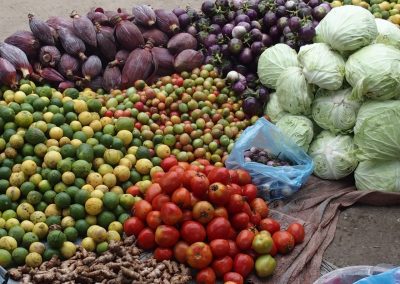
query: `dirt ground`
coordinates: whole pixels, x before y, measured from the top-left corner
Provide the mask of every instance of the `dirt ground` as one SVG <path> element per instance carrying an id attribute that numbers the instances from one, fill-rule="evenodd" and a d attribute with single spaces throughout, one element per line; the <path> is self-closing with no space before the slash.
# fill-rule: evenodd
<path id="1" fill-rule="evenodd" d="M 364 265 L 391 264 L 400 265 L 400 208 L 388 208 L 364 206 L 355 206 L 342 212 L 334 241 L 325 253 L 325 259 L 339 267 L 354 265 Z M 4 40 L 5 37 L 18 30 L 28 29 L 27 13 L 33 13 L 41 19 L 46 19 L 50 16 L 68 16 L 73 9 L 81 13 L 87 12 L 92 7 L 102 7 L 109 10 L 121 7 L 130 9 L 135 4 L 147 3 L 156 8 L 168 8 L 192 6 L 198 8 L 202 1 L 190 0 L 173 0 L 167 1 L 145 0 L 139 1 L 111 0 L 71 0 L 67 1 L 55 0 L 0 0 L 0 40 Z"/>

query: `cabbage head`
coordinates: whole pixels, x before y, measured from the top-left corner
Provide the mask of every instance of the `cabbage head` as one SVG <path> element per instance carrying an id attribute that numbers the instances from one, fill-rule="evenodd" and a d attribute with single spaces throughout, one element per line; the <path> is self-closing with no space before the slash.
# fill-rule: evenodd
<path id="1" fill-rule="evenodd" d="M 375 41 L 377 43 L 381 43 L 394 46 L 394 47 L 399 48 L 400 48 L 400 30 L 396 25 L 389 21 L 377 18 L 375 19 L 378 31 L 378 35 Z"/>
<path id="2" fill-rule="evenodd" d="M 282 109 L 292 114 L 303 115 L 311 115 L 311 106 L 313 98 L 313 90 L 312 86 L 308 84 L 303 73 L 301 68 L 297 67 L 288 67 L 279 77 L 277 83 L 277 87 L 276 91 L 280 105 L 281 105 Z"/>
<path id="3" fill-rule="evenodd" d="M 319 42 L 324 42 L 330 45 L 334 49 L 341 52 L 346 51 L 354 51 L 371 44 L 378 34 L 374 16 L 366 9 L 358 6 L 347 5 L 344 6 L 333 8 L 320 22 L 316 28 L 316 36 Z"/>
<path id="4" fill-rule="evenodd" d="M 276 90 L 276 85 L 278 78 L 283 71 L 288 67 L 299 66 L 299 64 L 296 51 L 285 44 L 278 44 L 266 49 L 261 55 L 258 62 L 258 70 L 257 72 L 261 83 L 265 86 Z"/>
<path id="5" fill-rule="evenodd" d="M 268 102 L 264 110 L 264 114 L 269 116 L 270 120 L 274 123 L 275 123 L 281 118 L 288 113 L 282 109 L 282 108 L 279 103 L 278 98 L 275 92 L 271 94 Z"/>
<path id="6" fill-rule="evenodd" d="M 322 128 L 330 131 L 336 134 L 341 133 L 351 133 L 357 119 L 357 113 L 362 103 L 351 99 L 352 88 L 342 89 L 343 90 L 331 91 L 320 89 L 318 90 L 315 96 L 312 107 L 312 116 L 315 122 Z"/>
<path id="7" fill-rule="evenodd" d="M 329 90 L 337 90 L 342 86 L 345 73 L 345 62 L 341 55 L 335 51 L 333 51 L 329 45 L 325 43 L 313 43 L 315 44 L 306 45 L 301 47 L 298 54 L 299 63 L 303 66 L 303 72 L 309 84 L 314 84 L 321 88 Z"/>
<path id="8" fill-rule="evenodd" d="M 390 161 L 383 161 L 369 160 L 360 162 L 354 174 L 356 188 L 359 190 L 376 190 L 388 192 L 400 192 L 400 161 L 396 160 Z"/>
<path id="9" fill-rule="evenodd" d="M 302 116 L 290 115 L 284 115 L 275 125 L 280 129 L 282 133 L 291 138 L 293 142 L 295 142 L 298 146 L 302 148 L 307 152 L 310 144 L 314 136 L 313 125 L 312 121 L 306 117 Z"/>
<path id="10" fill-rule="evenodd" d="M 359 111 L 356 124 L 354 130 L 354 142 L 358 148 L 357 153 L 358 160 L 400 160 L 400 128 L 399 124 L 400 120 L 400 101 L 393 100 L 384 102 L 376 101 L 371 101 L 363 104 Z"/>
<path id="11" fill-rule="evenodd" d="M 379 100 L 387 100 L 396 97 L 400 92 L 400 50 L 397 50 L 395 47 L 378 43 L 365 47 L 351 55 L 346 63 L 346 80 L 353 88 L 353 92 L 352 96 L 357 99 L 368 98 Z"/>
<path id="12" fill-rule="evenodd" d="M 332 133 L 328 131 L 322 131 L 314 140 L 311 144 L 308 153 L 313 160 L 315 165 L 314 172 L 315 175 L 323 179 L 337 180 L 345 177 L 352 173 L 357 166 L 358 162 L 355 155 L 355 146 L 352 137 L 348 135 L 338 135 L 336 136 Z"/>

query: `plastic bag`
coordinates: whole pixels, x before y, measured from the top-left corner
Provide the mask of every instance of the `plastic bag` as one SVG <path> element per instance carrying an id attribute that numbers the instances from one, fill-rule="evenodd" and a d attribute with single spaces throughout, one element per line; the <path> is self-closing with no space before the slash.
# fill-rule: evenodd
<path id="1" fill-rule="evenodd" d="M 399 284 L 400 282 L 400 268 L 395 268 L 377 275 L 373 275 L 360 280 L 354 283 L 355 284 Z"/>
<path id="2" fill-rule="evenodd" d="M 269 200 L 274 200 L 287 197 L 298 191 L 312 173 L 313 171 L 313 161 L 302 148 L 298 146 L 288 137 L 283 134 L 276 126 L 269 122 L 265 118 L 261 118 L 252 126 L 247 128 L 236 142 L 232 151 L 225 163 L 228 169 L 233 169 L 242 168 L 246 170 L 250 173 L 253 182 L 258 188 L 260 197 Z M 252 147 L 257 147 L 262 148 L 284 160 L 290 161 L 294 166 L 286 166 L 274 167 L 254 162 L 244 162 L 244 152 Z"/>

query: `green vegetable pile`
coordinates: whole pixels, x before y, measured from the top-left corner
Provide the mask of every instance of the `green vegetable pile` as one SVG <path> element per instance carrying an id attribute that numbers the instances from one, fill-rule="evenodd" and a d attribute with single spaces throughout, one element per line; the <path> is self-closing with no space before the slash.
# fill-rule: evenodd
<path id="1" fill-rule="evenodd" d="M 313 158 L 315 165 L 314 174 L 323 179 L 341 179 L 354 172 L 357 189 L 362 190 L 379 190 L 400 192 L 400 64 L 399 36 L 400 32 L 396 26 L 389 22 L 376 19 L 365 9 L 355 6 L 344 6 L 333 9 L 320 23 L 316 28 L 316 43 L 301 47 L 295 59 L 293 50 L 287 50 L 288 46 L 276 45 L 268 49 L 261 55 L 258 68 L 260 80 L 265 86 L 276 89 L 264 111 L 281 131 L 289 136 Z M 280 62 L 272 66 L 270 62 Z"/>

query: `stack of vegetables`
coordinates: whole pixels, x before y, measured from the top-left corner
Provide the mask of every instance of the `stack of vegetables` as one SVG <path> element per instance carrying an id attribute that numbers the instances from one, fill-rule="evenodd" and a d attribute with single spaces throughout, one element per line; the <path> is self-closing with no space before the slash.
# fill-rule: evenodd
<path id="1" fill-rule="evenodd" d="M 399 29 L 389 22 L 374 18 L 367 10 L 356 6 L 345 6 L 333 9 L 320 23 L 316 29 L 316 43 L 301 47 L 298 54 L 288 46 L 279 44 L 267 49 L 260 57 L 258 71 L 261 82 L 266 86 L 275 90 L 265 111 L 281 130 L 288 135 L 312 157 L 315 163 L 315 175 L 325 179 L 341 179 L 355 171 L 356 187 L 361 190 L 375 189 L 389 191 L 400 191 L 398 182 L 400 143 L 399 123 L 400 109 L 399 93 L 400 89 L 400 68 Z"/>

